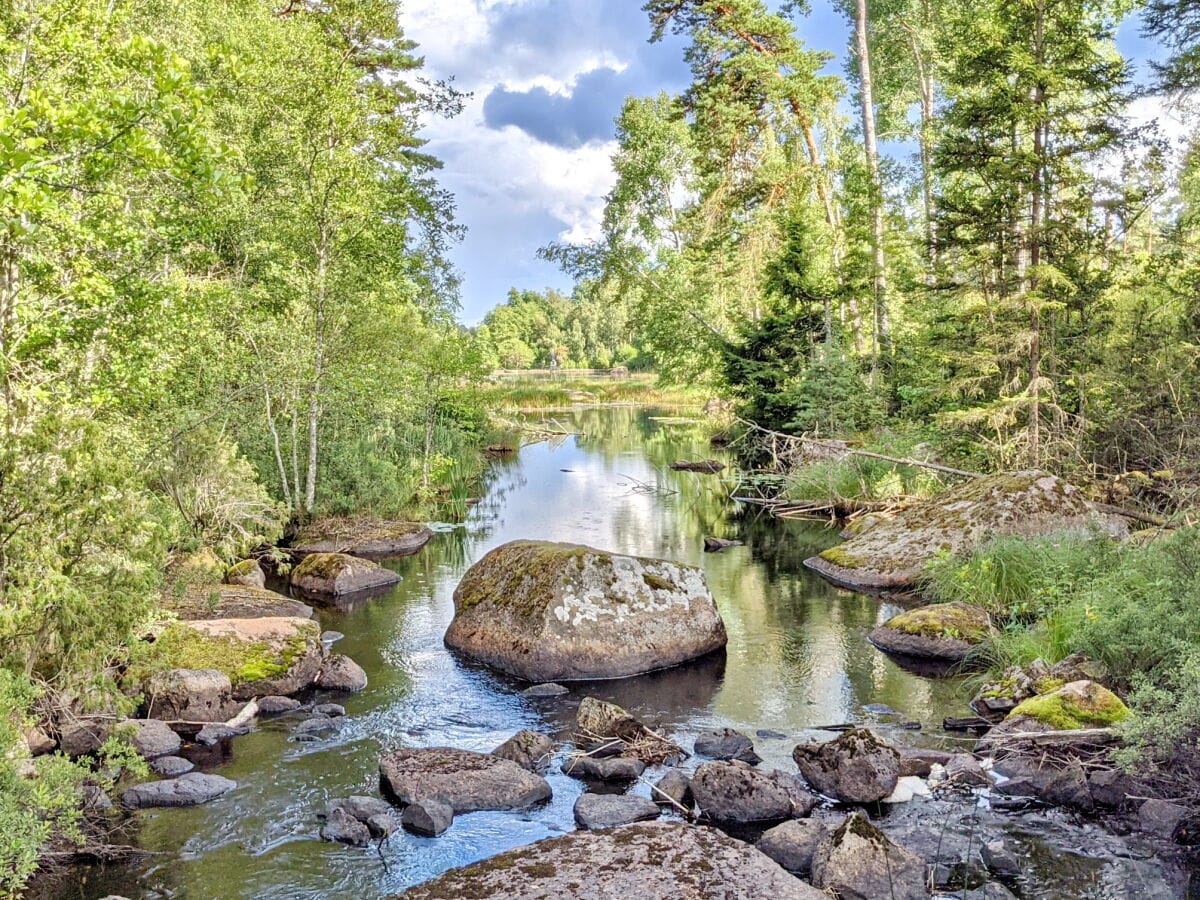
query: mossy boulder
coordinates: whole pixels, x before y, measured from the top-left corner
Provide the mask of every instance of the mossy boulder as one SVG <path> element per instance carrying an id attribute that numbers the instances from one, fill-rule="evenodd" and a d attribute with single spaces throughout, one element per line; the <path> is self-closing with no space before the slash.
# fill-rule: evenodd
<path id="1" fill-rule="evenodd" d="M 1133 714 L 1116 694 L 1094 681 L 1083 680 L 1069 683 L 1047 693 L 1043 693 L 1022 702 L 1008 716 L 1009 720 L 1019 717 L 1031 718 L 1056 730 L 1071 730 L 1107 727 L 1123 721 Z"/>
<path id="2" fill-rule="evenodd" d="M 261 617 L 241 619 L 216 619 L 174 622 L 165 627 L 154 642 L 147 655 L 130 673 L 136 681 L 155 672 L 174 669 L 195 670 L 215 670 L 229 677 L 233 698 L 240 701 L 267 695 L 290 695 L 311 685 L 320 670 L 323 655 L 319 626 L 315 621 L 297 617 Z"/>
<path id="3" fill-rule="evenodd" d="M 336 597 L 368 591 L 385 589 L 399 582 L 401 578 L 398 574 L 372 561 L 341 553 L 312 553 L 304 558 L 291 572 L 291 585 L 306 595 L 320 597 Z"/>
<path id="4" fill-rule="evenodd" d="M 962 661 L 976 648 L 987 640 L 992 632 L 990 619 L 985 609 L 965 603 L 955 602 L 930 605 L 901 613 L 875 629 L 868 635 L 871 642 L 885 652 L 909 657 L 956 662 Z"/>
<path id="5" fill-rule="evenodd" d="M 672 820 L 624 825 L 595 831 L 582 830 L 537 842 L 443 874 L 404 893 L 405 900 L 446 900 L 458 898 L 567 898 L 574 900 L 610 900 L 614 898 L 677 898 L 683 900 L 724 897 L 767 898 L 774 900 L 828 900 L 826 895 L 793 876 L 756 848 L 713 829 Z"/>
<path id="6" fill-rule="evenodd" d="M 835 583 L 855 589 L 882 590 L 911 588 L 917 584 L 926 563 L 939 553 L 963 553 L 999 535 L 1038 536 L 1061 531 L 1086 531 L 1097 526 L 1119 537 L 1128 531 L 1124 520 L 1099 513 L 1080 490 L 1053 475 L 1041 471 L 1031 470 L 987 476 L 966 483 L 929 500 L 906 508 L 887 520 L 878 521 L 843 543 L 806 560 L 805 564 Z"/>
<path id="7" fill-rule="evenodd" d="M 887 797 L 896 789 L 900 767 L 900 753 L 866 729 L 852 729 L 841 734 L 834 741 L 796 745 L 793 751 L 793 758 L 805 779 L 814 789 L 827 796 L 846 803 L 874 803 Z"/>
<path id="8" fill-rule="evenodd" d="M 620 555 L 578 545 L 532 541 L 516 541 L 494 549 L 467 571 L 454 594 L 455 616 L 444 638 L 447 646 L 516 677 L 535 682 L 619 678 L 674 666 L 724 647 L 727 639 L 724 624 L 700 569 L 669 561 Z"/>
<path id="9" fill-rule="evenodd" d="M 310 606 L 267 589 L 246 585 L 220 584 L 194 585 L 168 590 L 162 600 L 163 607 L 183 620 L 232 619 L 271 617 L 288 617 L 311 618 L 313 610 Z"/>
<path id="10" fill-rule="evenodd" d="M 246 559 L 238 562 L 226 572 L 225 580 L 229 585 L 247 586 L 259 588 L 265 588 L 265 573 L 256 559 Z"/>
<path id="11" fill-rule="evenodd" d="M 1052 665 L 1048 665 L 1039 658 L 1023 668 L 1014 666 L 1007 669 L 997 678 L 982 685 L 970 705 L 977 714 L 994 722 L 1000 722 L 1023 701 L 1039 694 L 1051 692 L 1071 682 L 1080 681 L 1102 681 L 1105 673 L 1103 665 L 1080 654 L 1073 654 Z"/>
<path id="12" fill-rule="evenodd" d="M 298 555 L 317 553 L 342 553 L 371 558 L 389 558 L 407 556 L 418 552 L 432 537 L 432 531 L 424 525 L 417 523 L 390 521 L 367 517 L 325 519 L 305 527 L 298 532 L 293 543 L 293 551 Z"/>

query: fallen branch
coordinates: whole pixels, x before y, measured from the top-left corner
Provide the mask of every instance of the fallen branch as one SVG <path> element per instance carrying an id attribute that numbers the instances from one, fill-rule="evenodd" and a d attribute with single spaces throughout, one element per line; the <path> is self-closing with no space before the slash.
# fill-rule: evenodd
<path id="1" fill-rule="evenodd" d="M 639 777 L 638 781 L 647 785 L 653 794 L 657 794 L 663 798 L 680 812 L 684 817 L 690 820 L 694 819 L 695 815 L 693 811 L 685 808 L 678 802 L 657 786 L 650 782 L 645 778 Z"/>
<path id="2" fill-rule="evenodd" d="M 1067 730 L 1044 732 L 1016 732 L 1009 734 L 997 735 L 991 738 L 985 737 L 990 746 L 1014 742 L 1035 743 L 1053 743 L 1059 741 L 1100 738 L 1107 740 L 1117 738 L 1118 732 L 1113 727 Z"/>

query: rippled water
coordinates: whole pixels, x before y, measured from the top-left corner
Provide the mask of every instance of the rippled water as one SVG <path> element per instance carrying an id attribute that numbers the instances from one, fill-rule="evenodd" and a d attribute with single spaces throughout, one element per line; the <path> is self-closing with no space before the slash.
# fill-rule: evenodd
<path id="1" fill-rule="evenodd" d="M 380 851 L 320 842 L 318 816 L 327 799 L 377 791 L 377 760 L 381 750 L 404 746 L 447 745 L 489 751 L 521 727 L 567 735 L 579 698 L 589 693 L 616 701 L 689 747 L 696 732 L 718 726 L 782 732 L 790 738 L 755 740 L 768 765 L 794 771 L 789 751 L 813 726 L 873 718 L 862 707 L 881 703 L 924 725 L 925 734 L 896 731 L 896 739 L 936 742 L 942 716 L 964 714 L 964 688 L 954 680 L 925 680 L 899 668 L 865 641 L 866 632 L 897 610 L 874 599 L 837 590 L 803 568 L 801 560 L 837 540 L 823 525 L 776 521 L 731 504 L 722 478 L 667 470 L 675 459 L 712 457 L 701 430 L 630 407 L 556 413 L 559 421 L 582 436 L 529 446 L 495 466 L 485 495 L 464 525 L 441 533 L 416 557 L 387 563 L 405 579 L 396 589 L 346 612 L 322 611 L 322 624 L 347 635 L 335 648 L 360 662 L 371 678 L 367 691 L 343 701 L 349 714 L 341 733 L 324 742 L 298 743 L 288 740 L 293 718 L 261 722 L 257 731 L 233 742 L 227 759 L 209 759 L 205 765 L 238 782 L 237 790 L 204 807 L 142 812 L 138 843 L 154 853 L 129 865 L 77 869 L 60 896 L 101 897 L 113 891 L 132 898 L 373 898 L 393 893 L 451 868 L 573 828 L 572 807 L 584 785 L 560 774 L 549 775 L 555 794 L 550 804 L 525 814 L 479 813 L 459 817 L 447 834 L 433 840 L 397 833 Z M 621 552 L 675 559 L 703 566 L 728 628 L 729 646 L 724 657 L 645 677 L 579 686 L 566 698 L 534 701 L 518 695 L 522 685 L 450 655 L 441 640 L 453 613 L 452 592 L 463 571 L 493 547 L 517 537 L 572 541 Z M 741 539 L 747 544 L 717 555 L 701 552 L 706 534 Z"/>

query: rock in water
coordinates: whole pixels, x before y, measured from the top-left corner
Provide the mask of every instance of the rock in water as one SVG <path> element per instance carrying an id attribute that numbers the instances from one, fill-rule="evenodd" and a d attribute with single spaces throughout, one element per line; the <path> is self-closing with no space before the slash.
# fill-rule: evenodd
<path id="1" fill-rule="evenodd" d="M 583 793 L 574 806 L 575 821 L 583 828 L 594 829 L 608 828 L 640 821 L 657 819 L 660 813 L 659 807 L 652 801 L 641 796 L 588 793 Z"/>
<path id="2" fill-rule="evenodd" d="M 397 583 L 402 579 L 398 574 L 372 561 L 340 553 L 312 553 L 304 558 L 291 573 L 291 585 L 306 595 L 335 597 L 388 587 Z"/>
<path id="3" fill-rule="evenodd" d="M 1077 488 L 1048 473 L 1032 470 L 1014 473 L 1003 473 L 976 479 L 922 503 L 910 507 L 855 534 L 844 543 L 806 560 L 805 564 L 836 583 L 858 589 L 893 589 L 913 586 L 927 561 L 940 551 L 962 552 L 998 535 L 1036 536 L 1067 530 L 1086 530 L 1098 525 L 1119 536 L 1128 530 L 1122 521 L 1100 514 Z"/>
<path id="4" fill-rule="evenodd" d="M 855 803 L 873 803 L 891 795 L 899 779 L 900 755 L 896 750 L 881 741 L 866 729 L 853 729 L 842 734 L 835 740 L 824 743 L 798 745 L 793 752 L 793 757 L 806 781 L 819 792 L 842 802 Z"/>
<path id="5" fill-rule="evenodd" d="M 753 847 L 710 828 L 692 826 L 674 820 L 633 824 L 594 832 L 582 831 L 538 842 L 444 874 L 403 894 L 407 900 L 441 900 L 445 898 L 484 897 L 512 900 L 611 900 L 615 898 L 668 898 L 672 900 L 746 900 L 753 897 L 774 900 L 828 900 L 827 896 L 792 876 Z"/>
<path id="6" fill-rule="evenodd" d="M 553 682 L 549 682 L 534 685 L 522 691 L 522 695 L 538 699 L 558 697 L 569 693 L 569 689 L 563 686 Z"/>
<path id="7" fill-rule="evenodd" d="M 631 781 L 639 777 L 645 771 L 646 765 L 639 759 L 623 756 L 598 758 L 590 756 L 578 756 L 563 765 L 564 773 L 578 778 L 602 781 Z"/>
<path id="8" fill-rule="evenodd" d="M 401 817 L 401 824 L 407 829 L 417 834 L 432 837 L 440 835 L 448 830 L 454 819 L 454 809 L 448 804 L 432 800 L 420 800 L 408 805 L 404 810 Z"/>
<path id="9" fill-rule="evenodd" d="M 715 474 L 725 470 L 725 464 L 718 460 L 708 459 L 691 461 L 685 460 L 677 461 L 668 466 L 673 470 L 695 472 L 705 474 Z"/>
<path id="10" fill-rule="evenodd" d="M 821 819 L 800 819 L 785 822 L 766 831 L 758 841 L 755 846 L 786 869 L 805 876 L 811 872 L 813 857 L 821 841 L 836 827 Z"/>
<path id="11" fill-rule="evenodd" d="M 320 833 L 324 840 L 343 843 L 354 846 L 365 846 L 370 840 L 370 831 L 366 824 L 353 817 L 345 809 L 338 807 L 330 811 Z"/>
<path id="12" fill-rule="evenodd" d="M 650 796 L 657 802 L 682 808 L 688 811 L 692 809 L 694 802 L 691 786 L 691 779 L 684 771 L 677 769 L 670 769 L 660 778 Z"/>
<path id="13" fill-rule="evenodd" d="M 536 772 L 546 769 L 554 749 L 554 742 L 549 736 L 526 729 L 518 732 L 494 750 L 491 754 L 511 761 L 530 771 Z"/>
<path id="14" fill-rule="evenodd" d="M 175 779 L 137 784 L 127 789 L 122 796 L 122 803 L 126 808 L 135 809 L 166 807 L 181 807 L 199 805 L 213 800 L 236 787 L 236 783 L 221 776 L 194 772 L 189 772 Z"/>
<path id="15" fill-rule="evenodd" d="M 862 812 L 855 812 L 848 817 L 842 825 L 822 839 L 814 854 L 812 864 L 812 880 L 814 886 L 834 891 L 841 900 L 923 900 L 930 896 L 926 883 L 926 870 L 923 858 L 895 844 L 873 825 Z"/>
<path id="16" fill-rule="evenodd" d="M 125 720 L 116 726 L 118 730 L 130 729 L 132 744 L 139 754 L 148 760 L 173 755 L 182 748 L 182 740 L 165 722 L 155 719 L 142 719 L 140 720 Z"/>
<path id="17" fill-rule="evenodd" d="M 989 638 L 991 631 L 990 619 L 985 609 L 965 603 L 935 604 L 904 612 L 890 619 L 870 632 L 869 639 L 878 648 L 888 653 L 923 659 L 931 659 L 949 662 L 961 662 L 977 647 Z"/>
<path id="18" fill-rule="evenodd" d="M 445 636 L 445 644 L 504 672 L 531 681 L 619 678 L 670 667 L 724 647 L 727 639 L 723 622 L 700 569 L 673 562 L 619 555 L 576 545 L 518 540 L 495 549 L 468 570 L 454 594 L 455 616 Z"/>
<path id="19" fill-rule="evenodd" d="M 236 714 L 239 704 L 234 701 L 230 677 L 224 672 L 213 669 L 186 669 L 180 668 L 154 673 L 146 683 L 143 691 L 147 699 L 147 713 L 165 720 L 203 722 L 223 722 Z"/>
<path id="20" fill-rule="evenodd" d="M 753 764 L 761 763 L 761 757 L 755 752 L 752 741 L 745 735 L 733 729 L 726 728 L 703 733 L 696 738 L 693 751 L 698 755 L 720 760 L 739 760 Z"/>
<path id="21" fill-rule="evenodd" d="M 301 707 L 301 703 L 293 698 L 280 696 L 267 696 L 258 700 L 258 710 L 261 715 L 279 715 L 297 710 Z"/>
<path id="22" fill-rule="evenodd" d="M 703 548 L 705 553 L 717 553 L 736 546 L 741 546 L 743 542 L 738 540 L 724 539 L 711 536 L 706 536 L 703 541 Z"/>
<path id="23" fill-rule="evenodd" d="M 788 787 L 766 774 L 741 763 L 711 762 L 700 765 L 692 777 L 691 786 L 693 795 L 701 814 L 715 821 L 740 823 L 745 822 L 780 821 L 793 816 L 793 799 Z"/>
<path id="24" fill-rule="evenodd" d="M 195 767 L 191 761 L 175 756 L 166 756 L 153 759 L 149 763 L 150 769 L 155 773 L 165 778 L 176 777 L 192 771 Z"/>
<path id="25" fill-rule="evenodd" d="M 295 540 L 294 552 L 301 555 L 316 553 L 344 553 L 362 557 L 390 558 L 410 555 L 417 552 L 432 538 L 433 532 L 427 527 L 417 523 L 396 522 L 361 517 L 353 519 L 329 519 L 307 526 L 300 531 Z"/>
<path id="26" fill-rule="evenodd" d="M 365 671 L 355 662 L 343 654 L 332 654 L 325 659 L 315 680 L 316 686 L 323 689 L 345 693 L 356 693 L 365 689 L 368 681 Z"/>
<path id="27" fill-rule="evenodd" d="M 450 806 L 456 814 L 485 810 L 525 809 L 551 797 L 551 787 L 545 779 L 509 761 L 492 755 L 451 748 L 429 748 L 425 749 L 401 749 L 383 756 L 380 761 L 381 787 L 384 793 L 404 805 L 420 800 L 437 800 Z"/>

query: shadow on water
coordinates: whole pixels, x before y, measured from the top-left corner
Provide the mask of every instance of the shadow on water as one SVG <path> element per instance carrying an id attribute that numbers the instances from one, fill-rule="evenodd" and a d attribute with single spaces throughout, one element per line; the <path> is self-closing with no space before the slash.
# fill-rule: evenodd
<path id="1" fill-rule="evenodd" d="M 239 786 L 223 799 L 199 808 L 140 812 L 137 842 L 151 853 L 128 864 L 74 869 L 53 896 L 95 898 L 114 892 L 132 898 L 360 898 L 385 896 L 457 866 L 573 829 L 572 805 L 585 786 L 553 769 L 553 800 L 527 813 L 479 813 L 461 817 L 437 840 L 398 833 L 377 852 L 320 842 L 318 816 L 328 799 L 377 791 L 377 759 L 382 749 L 443 744 L 487 752 L 522 727 L 567 735 L 580 698 L 591 694 L 620 704 L 690 749 L 696 733 L 716 726 L 779 733 L 755 741 L 766 765 L 794 772 L 790 749 L 813 727 L 850 721 L 875 721 L 866 705 L 885 704 L 899 713 L 892 721 L 919 720 L 927 733 L 893 732 L 895 740 L 934 742 L 942 716 L 963 713 L 963 690 L 957 680 L 926 680 L 903 670 L 866 642 L 869 631 L 896 611 L 890 604 L 835 588 L 804 568 L 803 559 L 836 542 L 835 531 L 818 523 L 782 522 L 730 503 L 726 478 L 669 470 L 674 460 L 717 457 L 702 429 L 643 410 L 617 407 L 553 413 L 558 423 L 582 435 L 533 445 L 494 463 L 486 492 L 462 526 L 442 529 L 420 555 L 387 562 L 404 580 L 386 594 L 341 610 L 320 610 L 321 625 L 347 635 L 335 648 L 363 665 L 371 682 L 363 693 L 339 700 L 349 713 L 342 730 L 325 741 L 301 744 L 290 739 L 295 719 L 263 720 L 254 732 L 236 740 L 217 768 Z M 622 681 L 575 684 L 563 698 L 540 701 L 520 696 L 521 684 L 450 654 L 441 641 L 453 613 L 452 593 L 464 569 L 495 546 L 518 537 L 570 541 L 626 553 L 671 558 L 703 567 L 730 633 L 728 650 L 685 666 Z M 715 555 L 702 553 L 702 538 L 709 534 L 741 540 L 745 544 Z"/>

